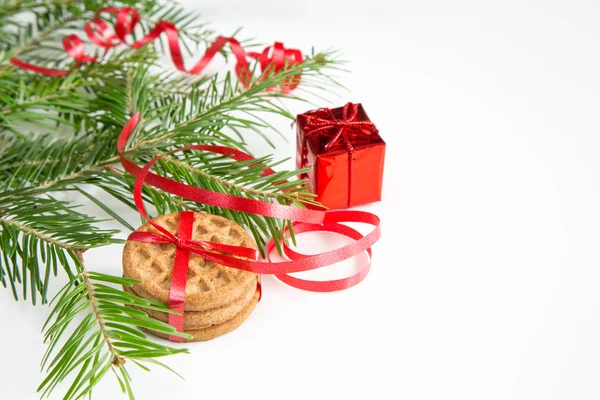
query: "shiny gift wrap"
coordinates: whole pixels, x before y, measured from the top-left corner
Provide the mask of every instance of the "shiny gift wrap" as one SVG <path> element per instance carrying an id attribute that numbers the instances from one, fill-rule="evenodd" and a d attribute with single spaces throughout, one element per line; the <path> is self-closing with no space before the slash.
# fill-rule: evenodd
<path id="1" fill-rule="evenodd" d="M 297 115 L 297 168 L 313 167 L 305 175 L 317 196 L 317 200 L 330 209 L 339 209 L 381 200 L 383 171 L 386 145 L 375 126 L 369 119 L 361 104 L 348 103 L 343 107 L 332 109 L 320 109 Z"/>

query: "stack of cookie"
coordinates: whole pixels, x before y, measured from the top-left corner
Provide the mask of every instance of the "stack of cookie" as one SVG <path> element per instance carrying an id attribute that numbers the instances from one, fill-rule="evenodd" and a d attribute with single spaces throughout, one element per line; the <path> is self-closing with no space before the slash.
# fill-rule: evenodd
<path id="1" fill-rule="evenodd" d="M 258 274 L 219 265 L 191 253 L 184 305 L 184 331 L 193 337 L 185 341 L 203 341 L 212 339 L 233 330 L 243 323 L 253 310 L 259 299 L 258 282 Z M 176 248 L 171 244 L 157 244 L 132 241 L 128 241 L 125 246 L 123 256 L 124 277 L 140 280 L 141 284 L 123 288 L 127 292 L 168 304 L 173 266 Z M 194 213 L 194 222 L 192 240 L 203 241 L 256 248 L 254 241 L 246 231 L 235 223 L 225 218 L 208 214 Z M 179 213 L 158 216 L 153 221 L 175 235 L 178 231 L 179 221 Z M 152 310 L 142 309 L 154 318 L 166 322 L 169 314 Z M 158 232 L 147 222 L 136 231 L 144 232 Z M 161 333 L 150 332 L 161 337 L 167 337 Z"/>

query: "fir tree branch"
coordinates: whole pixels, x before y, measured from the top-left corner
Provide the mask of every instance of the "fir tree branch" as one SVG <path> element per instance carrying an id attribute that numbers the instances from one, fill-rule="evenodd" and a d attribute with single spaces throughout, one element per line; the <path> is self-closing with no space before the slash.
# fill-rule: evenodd
<path id="1" fill-rule="evenodd" d="M 123 116 L 141 108 L 149 110 L 149 118 L 162 118 L 161 125 L 141 131 L 127 150 L 127 157 L 143 162 L 154 155 L 178 146 L 199 142 L 220 144 L 243 149 L 242 144 L 228 137 L 223 131 L 238 123 L 241 128 L 264 127 L 261 121 L 229 116 L 230 112 L 242 109 L 252 113 L 267 112 L 290 117 L 287 112 L 271 101 L 281 98 L 281 94 L 267 90 L 304 71 L 327 64 L 314 57 L 305 65 L 295 66 L 281 75 L 265 76 L 261 82 L 248 89 L 240 88 L 230 75 L 225 79 L 223 93 L 218 93 L 217 77 L 211 79 L 201 92 L 194 86 L 182 101 L 185 114 L 171 115 L 162 106 L 164 93 L 154 93 L 156 76 L 148 75 L 147 69 L 138 69 L 133 75 L 130 70 L 120 75 L 125 84 L 117 80 L 99 91 L 99 108 L 121 107 L 125 109 Z M 0 172 L 12 177 L 24 175 L 20 180 L 8 179 L 7 183 L 20 182 L 20 186 L 8 187 L 10 199 L 14 200 L 24 195 L 32 195 L 71 188 L 75 185 L 89 183 L 100 187 L 122 201 L 131 203 L 130 196 L 133 180 L 127 176 L 113 173 L 107 177 L 109 166 L 118 160 L 115 147 L 116 134 L 125 120 L 101 120 L 108 131 L 70 143 L 58 141 L 47 144 L 41 141 L 36 158 L 61 160 L 60 166 L 41 164 L 38 169 L 25 171 L 21 166 L 16 170 L 4 169 L 0 161 Z M 216 165 L 213 158 L 197 159 L 186 157 L 177 159 L 169 157 L 176 170 L 158 170 L 170 177 L 177 170 L 177 178 L 193 176 L 192 180 L 186 179 L 187 183 L 205 188 L 238 196 L 300 206 L 313 202 L 303 181 L 293 181 L 284 186 L 279 183 L 294 176 L 299 172 L 284 172 L 266 179 L 261 176 L 266 164 L 273 164 L 267 158 L 244 163 L 230 161 Z M 155 204 L 160 211 L 178 211 L 185 207 L 225 216 L 251 230 L 260 248 L 272 237 L 279 239 L 288 222 L 224 210 L 180 200 L 176 202 L 152 189 L 145 189 L 146 198 Z M 71 166 L 63 161 L 65 156 L 71 154 L 68 159 L 86 160 L 87 164 L 76 163 Z M 31 150 L 17 142 L 14 147 L 28 155 Z M 102 142 L 107 151 L 98 151 L 98 142 Z M 166 133 L 159 128 L 165 125 L 173 127 Z M 306 74 L 305 83 L 309 83 L 310 74 Z M 105 114 L 112 118 L 120 113 Z M 60 173 L 48 175 L 48 171 Z"/>
<path id="2" fill-rule="evenodd" d="M 203 169 L 195 167 L 172 156 L 165 156 L 163 160 L 191 173 L 202 176 L 208 179 L 213 179 L 217 184 L 242 193 L 253 196 L 259 196 L 276 200 L 283 203 L 306 202 L 311 200 L 311 196 L 307 196 L 307 192 L 289 192 L 279 191 L 275 192 L 250 188 L 246 186 L 234 183 L 215 174 L 212 174 Z M 210 166 L 210 162 L 204 162 L 204 166 L 205 168 Z M 299 175 L 298 171 L 294 171 L 294 176 Z M 252 163 L 256 163 L 257 161 L 253 159 Z M 262 170 L 267 169 L 263 165 Z"/>
<path id="3" fill-rule="evenodd" d="M 59 80 L 37 80 L 27 81 L 23 78 L 15 79 L 14 84 L 8 86 L 0 79 L 0 89 L 15 93 L 13 97 L 0 104 L 0 131 L 5 130 L 20 136 L 27 125 L 28 129 L 45 130 L 55 130 L 57 125 L 67 125 L 74 128 L 87 116 L 89 99 L 87 95 L 76 90 L 86 86 L 70 77 Z M 48 108 L 54 111 L 48 114 Z"/>
<path id="4" fill-rule="evenodd" d="M 0 214 L 0 225 L 12 227 L 26 235 L 31 235 L 51 245 L 59 247 L 63 249 L 71 250 L 75 250 L 76 246 L 68 244 L 52 238 L 51 236 L 43 233 L 36 229 L 32 228 L 20 223 L 13 220 L 4 218 Z"/>
<path id="5" fill-rule="evenodd" d="M 1 8 L 2 12 L 12 12 L 16 11 L 21 12 L 29 9 L 40 8 L 49 8 L 70 3 L 73 0 L 47 0 L 43 1 L 33 0 L 9 0 L 6 5 Z"/>
<path id="6" fill-rule="evenodd" d="M 75 400 L 89 395 L 94 387 L 109 371 L 113 372 L 124 393 L 133 398 L 131 379 L 125 366 L 128 360 L 146 370 L 145 362 L 165 366 L 156 359 L 173 354 L 187 353 L 187 349 L 177 349 L 148 340 L 145 334 L 136 329 L 141 327 L 158 331 L 168 335 L 189 337 L 185 334 L 179 333 L 170 325 L 153 319 L 137 308 L 152 309 L 168 313 L 173 313 L 164 304 L 141 298 L 113 288 L 112 284 L 130 287 L 138 281 L 88 271 L 83 262 L 82 251 L 68 253 L 72 262 L 79 273 L 58 293 L 52 303 L 54 307 L 44 327 L 45 342 L 49 345 L 42 361 L 42 367 L 48 374 L 37 390 L 45 398 L 64 382 L 70 382 L 62 400 Z M 76 326 L 77 315 L 88 312 L 81 322 Z M 63 342 L 61 338 L 68 335 L 67 331 L 71 333 L 67 340 Z"/>
<path id="7" fill-rule="evenodd" d="M 38 105 L 45 102 L 59 99 L 61 97 L 61 93 L 55 93 L 57 92 L 38 97 L 33 96 L 28 98 L 9 107 L 5 107 L 0 110 L 0 115 L 4 115 L 12 113 L 15 111 L 15 108 L 22 108 L 28 106 L 33 106 Z M 69 91 L 74 89 L 77 85 L 72 84 L 70 85 L 66 85 L 63 90 Z"/>
<path id="8" fill-rule="evenodd" d="M 100 332 L 112 359 L 112 364 L 119 367 L 125 363 L 119 356 L 107 332 L 104 320 L 100 312 L 93 287 L 87 270 L 84 263 L 83 256 L 83 251 L 79 250 L 74 252 L 81 263 L 81 276 L 86 287 L 86 291 L 88 292 L 89 302 Z"/>
<path id="9" fill-rule="evenodd" d="M 74 16 L 69 16 L 59 20 L 49 25 L 38 33 L 22 43 L 21 43 L 15 48 L 5 54 L 4 59 L 0 64 L 0 71 L 7 69 L 10 65 L 10 59 L 14 57 L 17 58 L 21 55 L 33 49 L 50 36 L 50 35 L 56 31 L 64 28 L 64 24 L 76 20 L 81 17 L 73 15 Z M 68 0 L 57 0 L 61 3 L 68 3 Z"/>
<path id="10" fill-rule="evenodd" d="M 45 196 L 37 197 L 30 196 L 12 199 L 0 195 L 0 251 L 3 257 L 0 261 L 0 280 L 5 288 L 10 285 L 15 299 L 31 297 L 32 303 L 36 305 L 38 294 L 41 298 L 41 302 L 45 304 L 51 277 L 57 275 L 60 264 L 69 277 L 74 275 L 67 262 L 67 254 L 70 252 L 120 242 L 112 237 L 117 231 L 100 229 L 95 225 L 100 221 L 75 211 L 72 204 Z M 17 287 L 21 286 L 21 297 Z"/>
<path id="11" fill-rule="evenodd" d="M 172 327 L 153 320 L 134 306 L 170 312 L 165 306 L 124 292 L 111 285 L 130 286 L 136 282 L 87 270 L 81 257 L 83 250 L 116 242 L 113 231 L 100 229 L 98 220 L 74 209 L 79 204 L 101 201 L 92 194 L 83 192 L 82 185 L 90 184 L 105 191 L 124 204 L 135 209 L 131 196 L 134 178 L 117 166 L 116 138 L 131 114 L 140 111 L 145 119 L 126 148 L 126 156 L 140 165 L 160 153 L 193 143 L 218 144 L 244 150 L 247 134 L 259 134 L 269 143 L 274 128 L 263 115 L 294 117 L 280 104 L 282 99 L 305 101 L 306 97 L 299 88 L 293 95 L 271 90 L 302 74 L 302 86 L 310 95 L 336 85 L 329 73 L 336 68 L 333 53 L 311 55 L 303 64 L 293 66 L 276 75 L 255 73 L 258 81 L 249 88 L 243 88 L 232 74 L 198 78 L 190 84 L 190 77 L 174 77 L 171 70 L 158 71 L 158 52 L 165 51 L 164 38 L 139 50 L 113 49 L 95 63 L 85 65 L 65 78 L 42 77 L 12 68 L 1 70 L 15 53 L 24 60 L 48 67 L 65 66 L 70 60 L 59 47 L 62 28 L 80 30 L 90 15 L 105 5 L 101 0 L 76 1 L 63 4 L 62 0 L 22 0 L 8 13 L 0 6 L 0 34 L 0 129 L 0 180 L 0 281 L 18 297 L 46 300 L 51 275 L 56 275 L 61 265 L 70 279 L 55 299 L 44 333 L 49 348 L 42 361 L 47 375 L 39 390 L 46 397 L 62 383 L 70 382 L 63 399 L 78 399 L 88 394 L 110 369 L 126 394 L 133 397 L 126 365 L 160 364 L 156 358 L 182 352 L 147 339 L 137 328 L 148 328 L 168 334 L 175 333 Z M 175 154 L 155 165 L 157 173 L 188 184 L 236 196 L 299 206 L 313 201 L 305 182 L 295 179 L 296 171 L 281 171 L 269 177 L 262 177 L 263 169 L 277 165 L 267 156 L 248 162 L 235 162 L 227 157 L 188 152 Z M 142 197 L 160 214 L 188 209 L 225 216 L 250 230 L 261 248 L 271 236 L 277 239 L 290 222 L 208 206 L 173 196 L 145 184 Z M 176 24 L 182 36 L 182 44 L 206 42 L 212 35 L 193 14 L 150 0 L 118 0 L 115 5 L 132 5 L 142 10 L 142 32 L 163 18 Z M 61 202 L 49 196 L 53 193 L 73 190 L 86 194 L 84 201 Z M 24 24 L 11 19 L 22 11 L 34 16 L 34 22 Z M 69 136 L 58 138 L 55 131 L 67 125 Z"/>

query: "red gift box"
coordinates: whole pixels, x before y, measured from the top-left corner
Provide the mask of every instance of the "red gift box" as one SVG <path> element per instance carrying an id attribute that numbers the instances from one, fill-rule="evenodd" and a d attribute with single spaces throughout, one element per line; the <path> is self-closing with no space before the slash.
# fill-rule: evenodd
<path id="1" fill-rule="evenodd" d="M 377 128 L 369 119 L 361 104 L 348 103 L 343 107 L 332 109 L 320 109 L 297 115 L 297 168 L 313 167 L 305 176 L 311 185 L 318 201 L 330 209 L 340 209 L 381 200 L 383 170 L 386 144 L 379 135 Z"/>

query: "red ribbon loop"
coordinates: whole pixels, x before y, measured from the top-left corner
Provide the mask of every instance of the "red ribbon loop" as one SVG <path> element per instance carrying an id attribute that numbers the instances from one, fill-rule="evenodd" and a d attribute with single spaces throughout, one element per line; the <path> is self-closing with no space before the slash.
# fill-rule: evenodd
<path id="1" fill-rule="evenodd" d="M 109 26 L 106 22 L 98 18 L 94 18 L 85 25 L 84 29 L 89 39 L 95 44 L 100 47 L 107 49 L 111 48 L 117 45 L 119 42 L 114 40 L 118 38 L 114 35 Z"/>
<path id="2" fill-rule="evenodd" d="M 134 30 L 140 19 L 140 13 L 136 9 L 129 7 L 122 7 L 117 14 L 117 18 L 115 26 L 115 31 L 120 40 L 126 45 L 126 37 L 131 34 L 132 34 Z M 157 25 L 162 23 L 164 21 L 160 21 Z"/>
<path id="3" fill-rule="evenodd" d="M 294 65 L 302 63 L 303 59 L 302 54 L 298 49 L 286 49 L 281 42 L 277 42 L 272 46 L 266 47 L 262 53 L 249 52 L 248 55 L 258 60 L 262 70 L 265 75 L 272 73 L 277 73 L 281 70 Z M 294 89 L 299 85 L 300 81 L 299 77 L 291 77 L 286 80 L 286 84 L 282 88 L 283 91 L 290 91 Z M 272 52 L 270 56 L 269 55 L 272 49 Z"/>
<path id="4" fill-rule="evenodd" d="M 241 83 L 247 87 L 251 86 L 254 80 L 253 75 L 249 67 L 248 57 L 258 60 L 264 77 L 272 72 L 276 73 L 283 69 L 296 64 L 302 63 L 303 59 L 302 53 L 295 49 L 285 49 L 282 43 L 276 42 L 272 48 L 272 56 L 268 56 L 272 47 L 265 48 L 262 53 L 246 52 L 237 39 L 220 36 L 211 44 L 202 57 L 194 66 L 188 69 L 185 67 L 179 41 L 179 36 L 176 26 L 169 22 L 161 20 L 142 38 L 132 43 L 127 43 L 127 37 L 132 35 L 140 19 L 139 11 L 131 7 L 123 7 L 119 9 L 112 7 L 102 8 L 97 12 L 95 18 L 86 23 L 84 30 L 90 41 L 106 51 L 120 44 L 137 49 L 158 39 L 162 33 L 166 34 L 171 57 L 176 68 L 180 71 L 191 74 L 200 74 L 224 46 L 228 44 L 237 61 L 235 71 Z M 63 46 L 65 50 L 75 61 L 75 66 L 70 70 L 51 69 L 37 66 L 12 58 L 11 63 L 16 66 L 27 70 L 50 76 L 63 76 L 67 75 L 84 63 L 94 62 L 98 57 L 86 56 L 83 41 L 76 35 L 72 34 L 63 39 Z M 284 84 L 279 87 L 280 91 L 288 92 L 294 90 L 300 82 L 300 76 L 294 76 L 285 79 Z M 101 13 L 116 15 L 114 34 L 108 23 L 100 18 Z"/>

